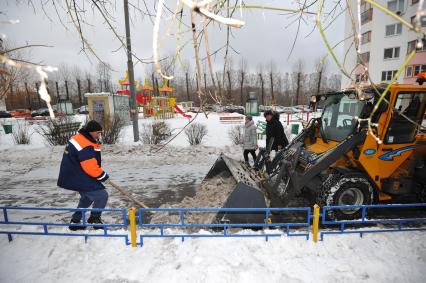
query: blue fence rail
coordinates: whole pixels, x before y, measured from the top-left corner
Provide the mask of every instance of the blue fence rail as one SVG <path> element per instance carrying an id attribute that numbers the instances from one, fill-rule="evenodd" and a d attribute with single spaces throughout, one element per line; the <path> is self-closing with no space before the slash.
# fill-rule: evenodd
<path id="1" fill-rule="evenodd" d="M 321 218 L 322 229 L 332 227 L 333 231 L 321 231 L 320 236 L 323 241 L 324 235 L 337 234 L 359 234 L 361 238 L 363 234 L 370 233 L 396 232 L 411 231 L 422 231 L 426 230 L 426 213 L 422 213 L 422 217 L 404 217 L 400 215 L 393 217 L 395 210 L 403 211 L 405 209 L 418 209 L 416 210 L 426 209 L 426 203 L 418 203 L 414 204 L 397 204 L 375 205 L 343 206 L 326 206 L 322 207 Z M 334 210 L 339 210 L 341 211 L 359 209 L 361 213 L 361 217 L 359 219 L 351 220 L 332 220 L 328 219 L 327 215 Z M 383 211 L 391 218 L 381 219 L 379 218 L 378 209 Z M 381 224 L 388 226 L 385 228 L 378 229 L 370 228 L 374 225 Z M 406 224 L 416 224 L 418 227 L 407 227 Z M 338 226 L 338 230 L 334 229 Z"/>
<path id="2" fill-rule="evenodd" d="M 266 242 L 269 237 L 279 237 L 284 234 L 280 232 L 272 233 L 267 232 L 261 233 L 246 233 L 242 234 L 229 232 L 229 228 L 237 228 L 274 229 L 275 231 L 284 230 L 286 236 L 304 236 L 308 241 L 311 219 L 311 208 L 308 207 L 304 208 L 151 208 L 140 208 L 138 211 L 138 221 L 141 229 L 139 238 L 141 247 L 143 244 L 143 238 L 181 238 L 183 242 L 185 238 L 216 237 L 265 237 Z M 264 215 L 262 223 L 187 223 L 185 216 L 190 213 L 213 214 L 223 213 L 230 214 L 242 214 L 247 213 L 254 214 L 258 217 Z M 144 215 L 149 213 L 170 213 L 179 214 L 180 223 L 148 223 L 144 224 Z M 290 213 L 299 212 L 304 214 L 305 221 L 296 223 L 272 223 L 270 220 L 272 214 L 283 213 Z M 223 234 L 195 234 L 197 233 L 189 234 L 184 231 L 180 231 L 176 234 L 168 234 L 164 233 L 164 228 L 177 228 L 177 230 L 184 230 L 190 228 L 218 228 L 223 229 Z M 148 228 L 155 228 L 159 229 L 159 234 L 147 234 L 143 232 Z M 305 228 L 306 232 L 291 233 L 291 228 Z"/>
<path id="3" fill-rule="evenodd" d="M 3 219 L 0 223 L 0 225 L 20 225 L 36 227 L 37 228 L 42 227 L 43 231 L 24 231 L 10 230 L 6 231 L 0 230 L 0 234 L 7 234 L 9 241 L 13 240 L 12 235 L 28 235 L 51 236 L 71 236 L 84 237 L 86 241 L 90 237 L 98 237 L 121 238 L 125 240 L 126 245 L 129 245 L 129 241 L 127 233 L 125 234 L 109 234 L 109 228 L 127 228 L 127 214 L 126 209 L 95 209 L 73 208 L 46 208 L 24 207 L 0 207 L 0 210 L 3 215 Z M 82 212 L 82 223 L 80 224 L 61 223 L 33 221 L 15 221 L 11 219 L 17 216 L 15 212 L 26 212 L 31 210 L 33 213 L 40 212 L 53 212 L 51 211 L 71 213 L 78 211 Z M 122 218 L 123 223 L 107 224 L 87 224 L 87 212 L 110 212 L 120 214 Z M 49 229 L 50 227 L 86 226 L 100 227 L 104 230 L 102 234 L 94 234 L 85 232 L 81 233 L 76 232 L 64 233 L 56 231 L 52 232 Z"/>
<path id="4" fill-rule="evenodd" d="M 139 239 L 139 245 L 143 246 L 145 238 L 181 238 L 183 242 L 185 238 L 242 237 L 264 237 L 267 242 L 269 237 L 292 236 L 301 236 L 310 239 L 310 229 L 313 217 L 310 207 L 302 208 L 165 208 L 139 209 L 136 214 L 139 228 L 136 235 L 136 225 L 132 226 L 136 236 L 132 236 L 134 243 Z M 128 232 L 117 231 L 111 234 L 111 229 L 119 229 L 128 230 L 128 217 L 126 209 L 92 209 L 58 208 L 12 207 L 0 207 L 0 234 L 5 234 L 11 242 L 14 235 L 23 235 L 84 237 L 86 241 L 90 237 L 124 238 L 126 246 L 130 244 Z M 325 235 L 336 234 L 357 234 L 362 235 L 368 233 L 396 232 L 407 231 L 426 231 L 426 202 L 417 204 L 364 205 L 360 206 L 322 206 L 320 229 L 320 239 L 323 240 Z M 32 212 L 31 218 L 35 218 L 46 212 L 58 212 L 69 213 L 69 217 L 76 211 L 82 211 L 82 224 L 70 224 L 74 226 L 82 225 L 102 227 L 101 233 L 77 232 L 69 232 L 63 229 L 53 229 L 53 227 L 68 227 L 70 223 L 46 222 L 34 220 L 15 220 L 24 218 L 22 214 Z M 206 214 L 219 215 L 251 214 L 256 215 L 257 223 L 236 223 L 216 221 L 220 223 L 191 223 L 190 214 Z M 110 224 L 87 224 L 87 216 L 89 212 L 102 212 L 118 214 L 119 219 L 118 223 Z M 358 209 L 360 213 L 360 219 L 352 220 L 332 220 L 328 216 L 332 210 L 346 210 Z M 147 219 L 158 213 L 172 214 L 177 215 L 177 223 L 148 223 Z M 414 209 L 422 212 L 405 217 L 392 212 L 396 210 L 400 211 Z M 280 221 L 281 218 L 295 213 L 303 220 L 295 222 Z M 193 232 L 195 228 L 217 229 L 214 233 L 205 234 Z M 22 226 L 27 227 L 35 227 L 36 229 L 25 232 Z M 380 220 L 378 211 L 384 211 L 384 218 Z M 240 229 L 248 229 L 240 233 Z"/>

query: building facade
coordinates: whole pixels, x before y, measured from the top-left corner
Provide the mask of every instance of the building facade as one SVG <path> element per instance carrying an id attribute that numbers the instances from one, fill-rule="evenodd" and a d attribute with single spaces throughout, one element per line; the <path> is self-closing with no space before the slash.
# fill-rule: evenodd
<path id="1" fill-rule="evenodd" d="M 368 83 L 370 78 L 373 83 L 384 83 L 389 82 L 405 60 L 407 55 L 414 49 L 416 49 L 416 54 L 405 68 L 398 78 L 397 82 L 411 84 L 415 83 L 417 75 L 421 72 L 426 72 L 426 41 L 423 37 L 423 44 L 422 48 L 416 48 L 418 39 L 418 34 L 410 30 L 395 19 L 367 2 L 361 0 L 361 14 L 360 19 L 361 23 L 360 56 L 358 56 L 354 45 L 354 41 L 352 36 L 354 32 L 352 20 L 348 12 L 346 12 L 345 25 L 345 38 L 349 38 L 344 42 L 344 50 L 345 54 L 344 65 L 353 78 L 358 82 L 364 82 Z M 419 6 L 419 0 L 377 0 L 377 2 L 393 11 L 408 22 L 415 23 L 416 19 L 415 15 Z M 350 0 L 355 19 L 355 24 L 358 30 L 359 24 L 357 13 L 357 0 Z M 345 77 L 342 81 L 342 89 L 351 86 L 351 80 Z M 426 15 L 420 18 L 420 24 L 422 29 L 426 30 Z M 423 9 L 426 8 L 426 0 L 423 4 Z M 360 64 L 364 61 L 364 65 Z"/>

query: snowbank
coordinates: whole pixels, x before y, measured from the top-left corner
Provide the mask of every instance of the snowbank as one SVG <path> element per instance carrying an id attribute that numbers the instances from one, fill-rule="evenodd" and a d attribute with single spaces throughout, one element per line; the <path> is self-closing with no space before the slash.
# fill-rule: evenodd
<path id="1" fill-rule="evenodd" d="M 189 239 L 182 243 L 180 239 L 154 239 L 146 240 L 144 247 L 135 249 L 124 246 L 123 240 L 107 239 L 90 239 L 86 245 L 82 238 L 36 237 L 17 236 L 13 242 L 7 244 L 7 236 L 0 237 L 0 282 L 185 282 L 415 282 L 425 282 L 426 250 L 426 233 L 412 232 L 369 235 L 365 235 L 362 239 L 353 235 L 327 237 L 324 242 L 313 243 L 302 238 L 271 238 L 267 243 L 263 238 Z"/>

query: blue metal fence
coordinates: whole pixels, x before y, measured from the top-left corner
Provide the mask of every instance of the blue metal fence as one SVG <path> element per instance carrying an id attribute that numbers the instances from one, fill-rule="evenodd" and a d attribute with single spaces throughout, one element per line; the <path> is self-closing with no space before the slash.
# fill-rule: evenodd
<path id="1" fill-rule="evenodd" d="M 286 236 L 303 236 L 309 239 L 309 233 L 311 218 L 311 209 L 308 207 L 304 208 L 151 208 L 141 208 L 138 212 L 138 221 L 141 229 L 139 239 L 142 247 L 144 238 L 181 238 L 183 242 L 185 238 L 216 237 L 265 237 L 266 242 L 269 237 L 278 237 L 284 235 L 280 230 L 284 230 Z M 205 214 L 210 213 L 226 213 L 230 214 L 241 213 L 256 213 L 264 216 L 264 223 L 187 223 L 184 215 L 189 213 L 200 213 Z M 144 224 L 144 216 L 148 213 L 179 213 L 179 223 L 150 223 Z M 269 220 L 273 213 L 291 213 L 297 212 L 304 213 L 305 217 L 305 221 L 296 223 L 273 223 Z M 218 228 L 223 229 L 223 234 L 201 234 L 199 233 L 189 234 L 184 231 L 178 231 L 183 233 L 169 234 L 164 233 L 164 228 L 176 228 L 179 230 L 184 230 L 188 228 Z M 238 228 L 275 229 L 276 233 L 265 231 L 262 233 L 230 233 L 229 228 Z M 148 234 L 144 233 L 149 228 L 159 228 L 159 234 Z M 300 232 L 292 233 L 291 228 L 305 228 L 307 232 Z"/>
<path id="2" fill-rule="evenodd" d="M 169 208 L 142 208 L 137 211 L 137 219 L 139 227 L 139 235 L 131 239 L 139 239 L 139 245 L 143 246 L 145 238 L 181 238 L 183 242 L 185 238 L 254 237 L 264 237 L 267 242 L 269 237 L 292 236 L 301 236 L 309 239 L 312 215 L 309 207 L 302 208 Z M 12 207 L 0 207 L 0 233 L 8 236 L 10 242 L 13 235 L 67 236 L 85 237 L 86 242 L 89 237 L 100 237 L 121 238 L 125 240 L 126 245 L 130 245 L 128 233 L 111 233 L 111 229 L 128 229 L 128 217 L 126 209 L 92 209 L 58 208 Z M 320 239 L 323 240 L 325 235 L 336 234 L 357 234 L 362 235 L 368 233 L 397 232 L 406 231 L 426 231 L 426 215 L 425 211 L 404 218 L 400 212 L 405 209 L 413 209 L 417 210 L 426 209 L 426 203 L 413 204 L 367 205 L 355 206 L 322 206 Z M 255 214 L 259 223 L 232 223 L 228 222 L 216 223 L 190 223 L 189 214 L 220 214 L 233 215 Z M 15 220 L 22 217 L 22 214 L 29 211 L 33 213 L 32 218 L 38 217 L 43 212 L 57 212 L 72 213 L 76 211 L 82 211 L 82 224 L 75 224 L 26 220 Z M 122 222 L 111 224 L 87 224 L 87 212 L 93 212 L 117 213 Z M 355 220 L 332 220 L 327 217 L 331 210 L 359 209 L 361 217 Z M 179 216 L 177 223 L 147 223 L 147 219 L 154 213 L 171 213 Z M 64 227 L 84 225 L 101 227 L 103 233 L 75 232 L 69 232 L 50 228 L 55 227 Z M 193 228 L 219 229 L 221 232 L 205 234 L 194 232 Z M 296 222 L 288 222 L 278 219 L 297 213 L 301 219 Z M 385 211 L 385 218 L 380 220 L 378 211 Z M 26 231 L 22 227 L 34 227 L 37 229 Z M 242 232 L 230 228 L 250 229 Z M 397 214 L 391 212 L 398 209 Z M 271 217 L 274 221 L 269 221 Z"/>
<path id="3" fill-rule="evenodd" d="M 322 241 L 326 234 L 359 234 L 361 238 L 363 234 L 370 233 L 396 232 L 411 231 L 422 231 L 426 230 L 425 223 L 426 225 L 426 213 L 422 213 L 422 217 L 408 217 L 396 216 L 395 218 L 379 219 L 377 214 L 377 210 L 386 210 L 387 215 L 389 213 L 388 217 L 392 217 L 392 211 L 398 209 L 400 214 L 401 210 L 408 209 L 426 209 L 426 203 L 417 203 L 415 204 L 398 204 L 376 205 L 343 206 L 326 206 L 322 207 L 321 220 L 322 229 L 331 227 L 332 231 L 321 231 L 320 236 Z M 329 211 L 338 210 L 352 210 L 354 209 L 360 209 L 361 215 L 361 219 L 349 220 L 330 220 L 327 216 Z M 377 224 L 381 224 L 387 226 L 385 229 L 377 229 Z M 407 224 L 418 225 L 415 227 L 406 227 Z M 338 225 L 338 230 L 334 229 Z"/>
<path id="4" fill-rule="evenodd" d="M 108 228 L 127 228 L 127 216 L 126 209 L 87 209 L 81 208 L 82 209 L 73 208 L 46 208 L 24 207 L 0 207 L 3 215 L 3 219 L 0 223 L 0 225 L 21 225 L 39 228 L 43 228 L 43 231 L 20 231 L 7 229 L 8 231 L 0 230 L 0 234 L 7 234 L 9 241 L 13 240 L 12 235 L 29 235 L 52 236 L 71 236 L 84 237 L 86 241 L 90 237 L 98 237 L 121 238 L 125 240 L 126 245 L 129 245 L 128 234 L 110 234 Z M 70 212 L 68 213 L 79 211 L 82 213 L 82 223 L 80 224 L 59 223 L 34 221 L 15 221 L 10 219 L 16 216 L 16 212 L 26 212 L 24 211 L 42 212 L 51 211 Z M 88 224 L 86 218 L 86 212 L 110 212 L 120 214 L 123 222 L 114 224 Z M 64 233 L 56 231 L 53 232 L 49 231 L 49 227 L 73 226 L 87 226 L 100 227 L 104 230 L 102 234 L 94 234 L 85 232 L 81 233 L 74 232 L 72 233 Z"/>

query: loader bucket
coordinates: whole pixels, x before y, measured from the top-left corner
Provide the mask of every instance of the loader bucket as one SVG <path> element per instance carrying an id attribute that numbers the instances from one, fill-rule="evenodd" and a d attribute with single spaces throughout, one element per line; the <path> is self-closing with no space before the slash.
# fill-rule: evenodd
<path id="1" fill-rule="evenodd" d="M 266 208 L 267 204 L 265 196 L 259 185 L 260 184 L 260 180 L 255 171 L 250 168 L 245 164 L 241 162 L 228 157 L 222 153 L 212 167 L 205 178 L 205 180 L 210 180 L 227 173 L 234 179 L 236 184 L 233 189 L 224 189 L 223 192 L 229 195 L 223 198 L 226 201 L 220 206 L 224 208 Z M 255 212 L 251 211 L 243 212 L 240 211 L 236 212 L 229 211 L 231 212 L 219 212 L 216 218 L 216 222 L 225 223 L 264 223 L 265 216 L 265 212 Z"/>
<path id="2" fill-rule="evenodd" d="M 237 183 L 241 182 L 247 185 L 255 188 L 261 190 L 259 185 L 261 180 L 253 170 L 245 164 L 241 162 L 228 157 L 222 153 L 218 158 L 206 176 L 205 179 L 213 178 L 224 171 L 228 171 L 233 177 Z"/>

